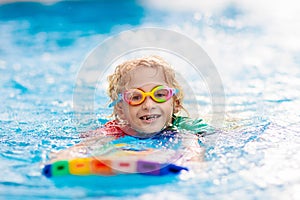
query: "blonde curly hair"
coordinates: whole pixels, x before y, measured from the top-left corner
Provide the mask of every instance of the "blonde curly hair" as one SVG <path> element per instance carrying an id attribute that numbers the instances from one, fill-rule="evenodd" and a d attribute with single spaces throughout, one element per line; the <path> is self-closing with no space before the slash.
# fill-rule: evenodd
<path id="1" fill-rule="evenodd" d="M 114 73 L 108 76 L 109 87 L 107 91 L 110 98 L 110 103 L 115 101 L 118 99 L 118 95 L 126 89 L 128 84 L 128 75 L 130 71 L 134 70 L 139 67 L 145 67 L 161 69 L 163 70 L 165 80 L 169 87 L 177 88 L 180 92 L 174 96 L 174 101 L 177 106 L 181 109 L 185 110 L 183 107 L 183 92 L 181 87 L 178 82 L 175 78 L 175 72 L 171 65 L 162 58 L 154 55 L 155 56 L 150 56 L 126 61 L 116 67 Z M 117 118 L 116 107 L 115 105 L 112 115 Z"/>

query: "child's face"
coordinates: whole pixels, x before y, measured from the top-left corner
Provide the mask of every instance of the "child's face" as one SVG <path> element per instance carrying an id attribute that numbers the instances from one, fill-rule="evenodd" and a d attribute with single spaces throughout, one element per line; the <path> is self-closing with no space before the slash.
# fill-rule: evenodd
<path id="1" fill-rule="evenodd" d="M 173 98 L 163 103 L 158 103 L 152 100 L 148 95 L 145 100 L 142 104 L 136 106 L 132 106 L 123 101 L 117 105 L 117 111 L 120 118 L 129 122 L 129 123 L 133 129 L 139 132 L 148 133 L 152 133 L 161 131 L 165 126 L 171 123 L 171 119 L 173 112 Z M 129 89 L 139 88 L 146 92 L 151 91 L 155 86 L 159 85 L 163 85 L 167 86 L 162 70 L 163 69 L 155 69 L 147 67 L 139 67 L 129 73 L 130 79 L 128 86 L 128 90 Z"/>

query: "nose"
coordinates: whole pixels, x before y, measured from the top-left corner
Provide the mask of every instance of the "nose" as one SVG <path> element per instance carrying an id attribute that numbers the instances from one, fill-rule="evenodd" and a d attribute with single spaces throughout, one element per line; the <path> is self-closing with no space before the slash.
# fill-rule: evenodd
<path id="1" fill-rule="evenodd" d="M 142 104 L 142 108 L 146 110 L 150 110 L 154 107 L 155 103 L 150 96 L 147 96 L 145 100 Z"/>

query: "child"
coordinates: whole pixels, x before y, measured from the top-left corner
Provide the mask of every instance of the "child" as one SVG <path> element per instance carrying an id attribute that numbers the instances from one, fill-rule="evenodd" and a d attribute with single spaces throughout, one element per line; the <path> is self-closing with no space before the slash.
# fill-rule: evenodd
<path id="1" fill-rule="evenodd" d="M 183 106 L 183 91 L 175 77 L 175 72 L 169 64 L 160 57 L 156 56 L 150 56 L 142 58 L 127 61 L 117 66 L 113 74 L 108 77 L 109 85 L 108 90 L 108 94 L 110 98 L 110 102 L 109 106 L 113 108 L 113 120 L 108 122 L 103 127 L 81 135 L 87 139 L 87 140 L 71 148 L 59 153 L 55 159 L 58 160 L 63 158 L 68 159 L 72 157 L 80 156 L 80 154 L 74 152 L 88 153 L 85 147 L 92 146 L 97 138 L 104 138 L 108 136 L 115 139 L 130 136 L 142 139 L 163 136 L 166 132 L 169 134 L 178 134 L 178 129 L 187 129 L 186 132 L 191 131 L 199 133 L 205 125 L 199 120 L 191 121 L 187 118 L 175 116 L 181 111 L 186 111 Z M 197 135 L 189 134 L 190 136 L 186 138 L 184 143 L 187 152 L 185 161 L 200 161 L 203 157 L 203 149 L 199 146 Z M 187 134 L 189 133 L 179 133 L 182 134 Z"/>

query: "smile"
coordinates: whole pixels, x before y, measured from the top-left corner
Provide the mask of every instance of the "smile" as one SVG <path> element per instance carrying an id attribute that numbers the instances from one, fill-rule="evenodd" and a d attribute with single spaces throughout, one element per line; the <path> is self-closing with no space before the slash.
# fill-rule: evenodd
<path id="1" fill-rule="evenodd" d="M 153 115 L 145 115 L 140 117 L 141 120 L 152 121 L 160 117 L 162 115 L 155 114 L 151 114 Z"/>

